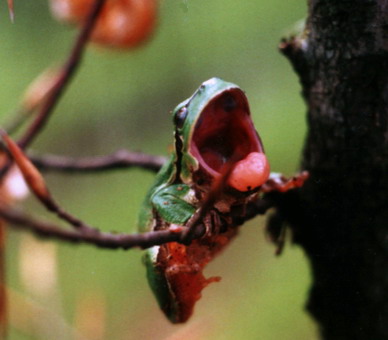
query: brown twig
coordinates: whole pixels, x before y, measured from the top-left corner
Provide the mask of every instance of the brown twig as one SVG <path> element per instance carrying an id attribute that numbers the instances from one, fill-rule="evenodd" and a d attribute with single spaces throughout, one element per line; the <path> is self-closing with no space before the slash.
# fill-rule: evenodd
<path id="1" fill-rule="evenodd" d="M 53 87 L 51 94 L 44 103 L 40 111 L 21 139 L 17 143 L 23 148 L 29 145 L 36 136 L 41 130 L 45 124 L 58 101 L 61 95 L 71 79 L 80 63 L 87 43 L 99 14 L 106 0 L 95 0 L 95 1 L 87 18 L 84 25 L 77 38 L 70 54 L 64 65 L 56 83 Z"/>
<path id="2" fill-rule="evenodd" d="M 55 201 L 51 195 L 48 198 L 44 199 L 45 200 L 41 199 L 40 200 L 48 210 L 54 213 L 61 219 L 65 221 L 70 224 L 70 225 L 83 233 L 95 232 L 94 228 L 85 223 L 65 210 Z"/>
<path id="3" fill-rule="evenodd" d="M 150 232 L 138 234 L 118 234 L 102 232 L 94 228 L 92 230 L 84 231 L 81 233 L 75 230 L 69 230 L 63 229 L 52 223 L 40 221 L 33 218 L 18 211 L 10 209 L 5 209 L 0 206 L 0 216 L 4 219 L 11 223 L 11 226 L 21 229 L 29 230 L 42 237 L 57 239 L 69 242 L 80 243 L 86 243 L 109 249 L 127 249 L 135 247 L 146 248 L 170 242 L 179 242 L 181 236 L 181 232 L 167 230 Z M 200 238 L 205 232 L 205 227 L 198 227 L 192 238 Z"/>
<path id="4" fill-rule="evenodd" d="M 134 167 L 137 167 L 155 172 L 159 170 L 166 161 L 165 157 L 146 154 L 139 152 L 133 152 L 126 150 L 118 150 L 112 154 L 101 156 L 79 158 L 75 158 L 53 155 L 47 155 L 39 156 L 29 155 L 29 157 L 34 164 L 41 170 L 69 172 L 82 172 L 86 173 L 91 172 L 111 170 Z"/>
<path id="5" fill-rule="evenodd" d="M 276 204 L 275 200 L 269 195 L 265 195 L 264 197 L 248 203 L 245 210 L 245 213 L 242 218 L 239 214 L 237 216 L 233 216 L 233 211 L 232 213 L 233 221 L 236 225 L 240 225 L 251 219 L 255 218 L 256 216 L 265 214 L 269 209 L 273 208 Z"/>
<path id="6" fill-rule="evenodd" d="M 9 226 L 23 230 L 28 230 L 41 237 L 60 240 L 75 243 L 85 243 L 108 249 L 128 249 L 136 247 L 143 249 L 171 242 L 182 242 L 182 238 L 187 243 L 187 237 L 183 238 L 185 231 L 179 230 L 180 231 L 165 230 L 134 234 L 118 234 L 99 231 L 97 228 L 91 227 L 87 230 L 80 232 L 77 230 L 68 230 L 52 223 L 38 220 L 21 212 L 7 208 L 0 207 L 0 217 L 9 222 Z M 260 200 L 248 205 L 249 214 L 244 217 L 244 221 L 239 217 L 238 225 L 259 214 L 264 214 L 272 205 L 271 201 Z M 206 231 L 202 224 L 196 224 L 190 234 L 191 240 L 202 237 Z"/>

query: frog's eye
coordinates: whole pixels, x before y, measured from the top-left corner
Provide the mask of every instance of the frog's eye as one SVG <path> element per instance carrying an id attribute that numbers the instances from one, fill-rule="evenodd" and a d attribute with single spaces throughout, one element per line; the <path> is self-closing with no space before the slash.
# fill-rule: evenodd
<path id="1" fill-rule="evenodd" d="M 221 99 L 222 103 L 222 108 L 223 106 L 224 111 L 228 112 L 232 111 L 236 108 L 238 104 L 236 100 L 233 95 L 229 93 L 225 93 L 222 97 Z"/>
<path id="2" fill-rule="evenodd" d="M 177 128 L 182 128 L 184 123 L 187 116 L 188 111 L 186 107 L 184 107 L 177 111 L 174 117 L 174 123 Z"/>

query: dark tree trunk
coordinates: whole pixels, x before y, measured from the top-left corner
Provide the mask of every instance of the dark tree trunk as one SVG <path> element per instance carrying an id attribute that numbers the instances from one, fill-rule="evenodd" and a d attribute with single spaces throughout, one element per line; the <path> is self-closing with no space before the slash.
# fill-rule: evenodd
<path id="1" fill-rule="evenodd" d="M 311 176 L 304 188 L 297 193 L 289 194 L 281 204 L 280 209 L 292 225 L 294 241 L 303 247 L 311 263 L 313 282 L 308 303 L 308 310 L 318 321 L 323 339 L 364 339 L 373 340 L 388 339 L 388 0 L 310 0 L 306 30 L 299 36 L 290 39 L 281 43 L 281 50 L 288 57 L 300 78 L 308 110 L 308 131 L 302 167 L 310 172 Z"/>

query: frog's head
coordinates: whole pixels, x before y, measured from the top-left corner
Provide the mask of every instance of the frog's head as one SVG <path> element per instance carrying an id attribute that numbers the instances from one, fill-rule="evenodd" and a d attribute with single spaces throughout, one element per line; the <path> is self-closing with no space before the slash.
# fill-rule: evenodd
<path id="1" fill-rule="evenodd" d="M 247 192 L 259 187 L 269 178 L 269 167 L 260 138 L 257 133 L 251 120 L 248 102 L 244 92 L 236 85 L 217 78 L 212 78 L 201 85 L 192 97 L 177 106 L 173 113 L 173 117 L 176 128 L 175 132 L 176 162 L 180 179 L 187 184 L 194 180 L 198 184 L 209 184 L 215 178 L 221 175 L 223 167 L 229 160 L 237 163 L 228 180 L 229 186 L 241 192 Z"/>

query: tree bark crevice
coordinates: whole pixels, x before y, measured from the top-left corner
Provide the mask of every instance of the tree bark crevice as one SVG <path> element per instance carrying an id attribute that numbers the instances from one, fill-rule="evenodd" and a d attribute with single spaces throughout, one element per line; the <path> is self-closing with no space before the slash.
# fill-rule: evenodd
<path id="1" fill-rule="evenodd" d="M 281 50 L 288 58 L 300 78 L 303 96 L 308 107 L 308 133 L 305 145 L 302 167 L 310 172 L 310 178 L 305 187 L 295 193 L 288 194 L 279 208 L 292 226 L 295 242 L 303 247 L 311 263 L 313 282 L 307 309 L 318 321 L 324 339 L 388 339 L 388 119 L 388 2 L 373 0 L 340 1 L 330 0 L 311 0 L 305 30 L 301 35 L 282 42 Z"/>

